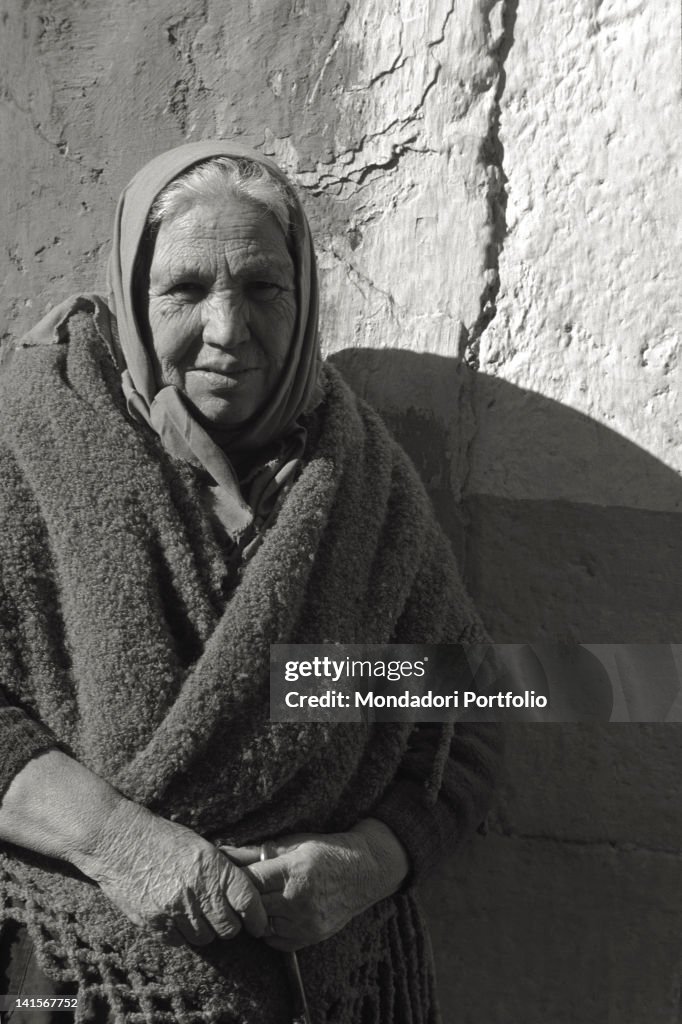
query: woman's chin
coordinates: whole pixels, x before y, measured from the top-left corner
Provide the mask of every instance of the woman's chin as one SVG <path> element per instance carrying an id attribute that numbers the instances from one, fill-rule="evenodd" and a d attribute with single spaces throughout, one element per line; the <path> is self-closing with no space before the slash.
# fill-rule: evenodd
<path id="1" fill-rule="evenodd" d="M 222 397 L 204 397 L 198 398 L 187 392 L 183 393 L 200 423 L 207 429 L 223 429 L 228 430 L 237 429 L 251 414 L 248 404 L 242 400 Z"/>
<path id="2" fill-rule="evenodd" d="M 200 388 L 186 387 L 184 394 L 206 428 L 234 430 L 238 428 L 256 412 L 260 404 L 252 388 L 245 386 L 245 381 L 238 386 L 207 392 Z"/>

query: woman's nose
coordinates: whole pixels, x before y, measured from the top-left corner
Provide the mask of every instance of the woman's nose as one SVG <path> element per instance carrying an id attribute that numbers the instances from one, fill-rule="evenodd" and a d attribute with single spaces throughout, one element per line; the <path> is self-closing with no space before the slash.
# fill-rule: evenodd
<path id="1" fill-rule="evenodd" d="M 229 293 L 211 296 L 207 302 L 204 323 L 203 337 L 206 343 L 221 348 L 231 348 L 239 345 L 248 340 L 250 334 L 246 314 L 245 303 L 242 297 Z"/>

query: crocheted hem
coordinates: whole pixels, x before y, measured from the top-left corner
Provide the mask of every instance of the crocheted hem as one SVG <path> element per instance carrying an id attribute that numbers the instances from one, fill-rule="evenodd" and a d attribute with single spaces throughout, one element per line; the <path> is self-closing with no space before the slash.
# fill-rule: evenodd
<path id="1" fill-rule="evenodd" d="M 224 1005 L 197 1005 L 195 989 L 178 983 L 173 971 L 162 971 L 162 977 L 154 977 L 139 966 L 132 965 L 122 949 L 98 936 L 85 935 L 74 914 L 60 909 L 60 899 L 43 891 L 33 882 L 30 887 L 21 883 L 0 864 L 0 925 L 9 920 L 25 925 L 34 945 L 36 958 L 44 973 L 57 983 L 75 983 L 78 987 L 78 1006 L 75 1012 L 75 1024 L 90 1024 L 106 1007 L 110 1024 L 246 1024 L 260 1019 L 258 1005 L 251 1005 L 249 1015 L 242 1012 L 233 1013 Z"/>
<path id="2" fill-rule="evenodd" d="M 71 982 L 79 986 L 75 1024 L 90 1024 L 108 1009 L 110 1024 L 281 1024 L 293 1023 L 290 999 L 285 997 L 274 1011 L 247 999 L 245 992 L 236 994 L 240 1007 L 230 1007 L 230 992 L 212 993 L 210 986 L 184 987 L 170 970 L 162 970 L 154 977 L 140 966 L 132 966 L 121 949 L 103 939 L 84 935 L 73 914 L 58 909 L 58 903 L 32 885 L 31 893 L 0 865 L 0 924 L 11 919 L 27 926 L 41 969 L 58 983 Z M 409 893 L 375 906 L 326 943 L 300 951 L 300 963 L 317 1024 L 390 1024 L 397 1019 L 403 1024 L 439 1024 L 430 946 L 415 898 Z M 205 998 L 196 996 L 202 990 Z"/>

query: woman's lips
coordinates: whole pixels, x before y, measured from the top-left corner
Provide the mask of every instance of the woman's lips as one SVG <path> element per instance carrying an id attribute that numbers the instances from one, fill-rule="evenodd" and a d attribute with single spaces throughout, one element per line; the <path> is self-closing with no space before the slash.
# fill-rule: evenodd
<path id="1" fill-rule="evenodd" d="M 256 367 L 239 367 L 225 370 L 205 369 L 191 369 L 186 371 L 186 375 L 192 374 L 201 381 L 213 388 L 217 388 L 230 389 L 236 387 L 244 378 L 261 371 Z"/>

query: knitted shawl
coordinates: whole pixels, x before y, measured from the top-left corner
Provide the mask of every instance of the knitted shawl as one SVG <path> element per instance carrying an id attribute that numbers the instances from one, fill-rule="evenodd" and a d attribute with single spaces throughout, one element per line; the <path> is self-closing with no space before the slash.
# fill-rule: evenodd
<path id="1" fill-rule="evenodd" d="M 169 457 L 153 433 L 129 419 L 112 359 L 90 315 L 78 312 L 61 342 L 19 350 L 3 377 L 0 400 L 0 684 L 13 702 L 34 714 L 70 753 L 133 800 L 214 840 L 238 845 L 300 830 L 340 831 L 370 813 L 390 784 L 408 747 L 409 725 L 277 724 L 269 721 L 269 644 L 288 642 L 472 642 L 485 639 L 414 470 L 377 417 L 329 367 L 323 373 L 325 399 L 312 418 L 302 471 L 231 597 L 224 596 L 224 556 L 198 493 L 194 469 Z M 66 865 L 5 846 L 0 852 L 0 919 L 26 922 L 43 969 L 57 980 L 79 982 L 79 1021 L 92 1020 L 98 997 L 106 997 L 116 1024 L 291 1024 L 291 1000 L 281 955 L 246 935 L 204 947 L 166 947 L 123 917 L 90 881 Z M 393 1021 L 395 1004 L 406 1024 L 436 1020 L 427 946 L 414 897 L 407 891 L 373 906 L 331 939 L 302 951 L 299 959 L 316 1022 L 330 1024 Z M 451 737 L 445 728 L 422 798 L 435 803 Z"/>

